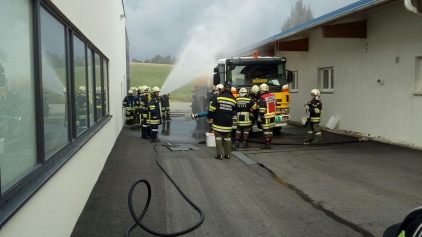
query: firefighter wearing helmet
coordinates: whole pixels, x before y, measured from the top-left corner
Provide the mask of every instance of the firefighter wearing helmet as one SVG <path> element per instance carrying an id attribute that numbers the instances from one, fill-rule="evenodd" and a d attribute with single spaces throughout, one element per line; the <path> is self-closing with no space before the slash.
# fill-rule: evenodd
<path id="1" fill-rule="evenodd" d="M 212 129 L 214 130 L 215 136 L 217 156 L 214 158 L 221 160 L 223 159 L 223 147 L 224 149 L 224 158 L 230 159 L 231 147 L 232 146 L 231 135 L 233 123 L 233 115 L 235 111 L 236 105 L 236 101 L 235 97 L 231 94 L 231 84 L 225 84 L 224 89 L 220 94 L 212 98 L 207 115 L 207 119 L 208 123 L 212 123 Z"/>
<path id="2" fill-rule="evenodd" d="M 235 137 L 236 141 L 235 140 L 235 145 L 238 149 L 240 139 L 243 132 L 243 148 L 250 147 L 247 143 L 251 126 L 252 126 L 251 113 L 257 109 L 257 105 L 255 103 L 253 99 L 248 96 L 248 92 L 246 88 L 241 88 L 239 91 L 239 95 L 236 99 L 236 127 L 237 125 Z"/>
<path id="3" fill-rule="evenodd" d="M 260 85 L 261 96 L 258 102 L 259 110 L 259 114 L 257 120 L 257 122 L 261 123 L 263 135 L 264 144 L 263 149 L 271 149 L 271 142 L 273 135 L 273 129 L 275 126 L 275 114 L 276 100 L 275 95 L 269 92 L 269 86 L 264 83 Z"/>
<path id="4" fill-rule="evenodd" d="M 124 99 L 123 102 L 123 108 L 125 108 L 126 120 L 126 125 L 131 126 L 135 125 L 134 124 L 134 111 L 133 109 L 135 106 L 136 101 L 134 96 L 133 95 L 133 90 L 129 89 L 127 95 Z"/>
<path id="5" fill-rule="evenodd" d="M 162 123 L 161 120 L 160 108 L 159 99 L 160 88 L 156 86 L 154 86 L 151 91 L 151 97 L 148 103 L 148 118 L 147 122 L 148 122 L 151 128 L 151 141 L 154 142 L 158 142 L 159 140 L 157 136 L 158 134 L 158 125 Z"/>
<path id="6" fill-rule="evenodd" d="M 258 102 L 261 96 L 260 89 L 258 85 L 255 85 L 251 88 L 249 96 L 253 99 L 255 104 L 258 105 Z M 259 115 L 259 110 L 256 109 L 252 114 L 253 115 L 252 120 L 252 126 L 254 125 Z M 257 123 L 257 127 L 262 130 L 261 123 Z"/>
<path id="7" fill-rule="evenodd" d="M 148 86 L 144 85 L 145 86 L 141 86 L 141 93 L 139 97 L 140 97 L 138 101 L 140 110 L 141 123 L 141 127 L 142 139 L 150 139 L 151 137 L 151 130 L 149 125 L 147 121 L 148 119 L 148 105 L 150 96 L 148 92 Z"/>
<path id="8" fill-rule="evenodd" d="M 320 122 L 322 110 L 322 105 L 320 96 L 320 92 L 318 89 L 314 89 L 312 90 L 311 91 L 311 96 L 312 100 L 306 103 L 305 106 L 306 110 L 309 111 L 309 117 L 307 121 L 306 128 L 307 126 L 307 138 L 303 141 L 308 142 L 319 142 L 322 140 L 322 136 L 320 126 Z"/>
<path id="9" fill-rule="evenodd" d="M 76 104 L 77 122 L 77 125 L 78 133 L 82 131 L 87 128 L 87 102 L 86 87 L 84 86 L 79 86 L 76 92 L 76 96 L 75 100 Z"/>
<path id="10" fill-rule="evenodd" d="M 162 117 L 162 121 L 167 121 L 171 120 L 170 115 L 170 104 L 169 102 L 170 98 L 170 94 L 168 93 L 163 95 L 158 99 L 160 99 L 161 107 Z"/>

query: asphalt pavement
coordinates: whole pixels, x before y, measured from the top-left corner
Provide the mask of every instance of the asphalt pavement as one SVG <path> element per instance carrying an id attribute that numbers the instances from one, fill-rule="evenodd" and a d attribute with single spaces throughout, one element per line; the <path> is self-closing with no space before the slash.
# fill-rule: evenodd
<path id="1" fill-rule="evenodd" d="M 275 136 L 272 150 L 260 150 L 260 132 L 253 133 L 251 148 L 234 150 L 231 160 L 215 160 L 215 148 L 200 143 L 206 140 L 205 131 L 196 129 L 196 121 L 189 118 L 189 110 L 180 109 L 174 113 L 173 120 L 160 126 L 160 142 L 156 144 L 142 138 L 138 128 L 123 127 L 121 132 L 83 211 L 74 229 L 72 236 L 124 236 L 126 229 L 134 223 L 128 209 L 128 193 L 132 183 L 140 179 L 146 179 L 151 183 L 152 193 L 151 204 L 141 223 L 159 232 L 170 233 L 182 230 L 197 223 L 200 216 L 179 193 L 157 164 L 161 164 L 187 197 L 203 210 L 205 218 L 201 226 L 185 236 L 384 236 L 388 228 L 400 222 L 411 209 L 422 205 L 422 151 L 371 141 L 360 141 L 356 138 L 323 131 L 323 144 L 302 145 L 307 131 L 302 126 L 289 125 L 282 129 L 282 133 Z M 147 196 L 147 188 L 141 184 L 135 188 L 134 203 L 136 212 L 140 215 Z M 129 236 L 153 236 L 137 226 Z"/>

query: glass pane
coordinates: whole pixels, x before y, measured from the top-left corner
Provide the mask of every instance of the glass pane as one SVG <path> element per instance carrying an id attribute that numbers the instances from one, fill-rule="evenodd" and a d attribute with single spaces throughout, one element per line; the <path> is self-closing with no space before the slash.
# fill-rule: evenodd
<path id="1" fill-rule="evenodd" d="M 0 30 L 1 34 L 0 41 L 0 156 L 1 178 L 1 189 L 3 193 L 20 180 L 19 176 L 32 167 L 37 163 L 36 150 L 35 107 L 33 67 L 32 30 L 32 8 L 31 1 L 2 0 L 0 3 Z"/>
<path id="2" fill-rule="evenodd" d="M 322 72 L 323 76 L 323 89 L 329 89 L 329 70 L 324 69 Z"/>
<path id="3" fill-rule="evenodd" d="M 96 95 L 95 103 L 96 107 L 96 121 L 98 121 L 102 116 L 103 118 L 102 101 L 103 101 L 102 97 L 102 93 L 101 74 L 101 60 L 99 55 L 95 53 L 95 75 Z"/>
<path id="4" fill-rule="evenodd" d="M 334 69 L 331 69 L 331 87 L 329 88 L 334 89 Z"/>
<path id="5" fill-rule="evenodd" d="M 104 107 L 105 105 L 104 113 L 107 114 L 108 114 L 108 98 L 107 94 L 108 76 L 108 64 L 106 60 L 103 60 L 103 71 L 104 75 L 103 88 Z"/>
<path id="6" fill-rule="evenodd" d="M 290 86 L 290 89 L 294 89 L 292 90 L 296 89 L 296 73 L 293 73 L 293 79 Z"/>
<path id="7" fill-rule="evenodd" d="M 74 36 L 73 48 L 74 48 L 73 60 L 74 64 L 74 78 L 75 88 L 76 120 L 76 125 L 78 136 L 82 132 L 87 129 L 87 108 L 86 71 L 85 58 L 86 60 L 85 49 L 85 43 L 78 38 Z"/>
<path id="8" fill-rule="evenodd" d="M 68 143 L 68 118 L 67 114 L 68 108 L 68 103 L 66 99 L 66 85 L 67 78 L 65 40 L 65 30 L 64 26 L 48 13 L 45 9 L 41 8 L 40 16 L 41 20 L 41 36 L 42 70 L 43 99 L 45 147 L 46 159 Z"/>
<path id="9" fill-rule="evenodd" d="M 90 127 L 94 125 L 96 122 L 94 116 L 94 100 L 95 88 L 93 87 L 94 83 L 93 70 L 92 66 L 93 64 L 93 50 L 88 48 L 88 86 L 87 91 L 89 91 L 88 95 L 89 99 L 89 125 Z"/>

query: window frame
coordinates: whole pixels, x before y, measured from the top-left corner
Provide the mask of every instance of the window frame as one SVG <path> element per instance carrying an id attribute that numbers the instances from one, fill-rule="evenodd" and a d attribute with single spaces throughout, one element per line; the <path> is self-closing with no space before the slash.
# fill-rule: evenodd
<path id="1" fill-rule="evenodd" d="M 318 78 L 319 82 L 318 83 L 321 93 L 333 93 L 334 91 L 333 83 L 334 79 L 333 77 L 334 73 L 334 67 L 324 67 L 318 69 Z M 324 88 L 324 71 L 328 71 L 329 75 L 328 76 L 328 88 Z"/>
<path id="2" fill-rule="evenodd" d="M 86 60 L 88 60 L 88 53 L 91 48 L 93 53 L 100 55 L 100 62 L 107 61 L 107 71 L 110 64 L 109 59 L 80 31 L 71 22 L 62 12 L 50 2 L 46 0 L 27 0 L 29 5 L 29 10 L 32 14 L 32 21 L 29 26 L 32 30 L 33 37 L 32 46 L 33 53 L 32 60 L 35 98 L 33 104 L 35 108 L 36 157 L 37 163 L 31 168 L 18 176 L 19 180 L 9 188 L 2 193 L 0 189 L 0 228 L 4 226 L 21 207 L 75 154 L 79 151 L 83 145 L 99 131 L 107 122 L 111 120 L 112 115 L 108 114 L 99 118 L 97 122 L 78 135 L 75 126 L 76 122 L 75 98 L 73 59 L 73 36 L 75 35 L 85 43 Z M 69 104 L 67 109 L 68 115 L 68 143 L 63 147 L 59 149 L 47 159 L 45 155 L 43 100 L 42 64 L 41 55 L 41 25 L 40 21 L 41 13 L 41 6 L 45 10 L 55 19 L 64 25 L 65 30 L 66 72 L 67 79 L 66 86 L 69 90 L 67 97 Z M 86 65 L 86 81 L 88 86 L 88 70 Z M 102 84 L 107 82 L 107 88 L 109 88 L 108 80 L 104 82 L 102 78 Z M 109 94 L 107 94 L 107 100 L 109 101 Z M 92 89 L 95 89 L 95 81 Z"/>
<path id="3" fill-rule="evenodd" d="M 415 85 L 413 94 L 417 96 L 422 96 L 422 56 L 417 56 L 419 57 L 415 57 Z"/>
<path id="4" fill-rule="evenodd" d="M 289 84 L 289 91 L 292 93 L 297 93 L 299 89 L 298 88 L 298 71 L 292 71 L 293 75 L 293 81 L 292 83 Z M 294 82 L 295 87 L 291 86 L 293 85 L 293 82 Z"/>

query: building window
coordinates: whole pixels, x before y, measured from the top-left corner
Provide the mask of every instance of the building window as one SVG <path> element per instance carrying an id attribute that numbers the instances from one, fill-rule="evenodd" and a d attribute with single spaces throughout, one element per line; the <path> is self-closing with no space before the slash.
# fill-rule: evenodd
<path id="1" fill-rule="evenodd" d="M 108 81 L 108 64 L 106 60 L 104 58 L 103 63 L 103 90 L 102 90 L 104 102 L 104 112 L 106 116 L 109 112 L 108 95 L 108 87 L 107 89 Z"/>
<path id="2" fill-rule="evenodd" d="M 66 88 L 67 80 L 65 26 L 43 8 L 41 8 L 40 16 L 41 34 L 41 45 L 43 98 L 44 130 L 45 156 L 48 158 L 57 151 L 65 146 L 69 140 L 69 129 L 68 131 L 69 121 L 68 110 L 69 106 L 67 93 L 72 91 Z"/>
<path id="3" fill-rule="evenodd" d="M 103 109 L 102 102 L 103 104 L 102 89 L 102 83 L 101 64 L 101 60 L 100 56 L 96 53 L 95 54 L 95 78 L 96 94 L 95 98 L 96 114 L 96 121 L 100 121 L 98 120 L 103 117 Z"/>
<path id="4" fill-rule="evenodd" d="M 422 95 L 422 57 L 416 57 L 415 64 L 416 71 L 415 72 L 415 89 L 414 93 L 420 95 Z"/>
<path id="5" fill-rule="evenodd" d="M 319 71 L 319 85 L 322 90 L 320 91 L 325 92 L 333 92 L 334 90 L 334 68 L 332 67 L 328 68 L 320 68 Z"/>
<path id="6" fill-rule="evenodd" d="M 71 24 L 50 8 L 47 1 L 17 0 L 0 0 L 1 31 L 0 44 L 0 164 L 1 170 L 0 227 L 4 225 L 10 218 L 72 155 L 111 118 L 104 118 L 106 113 L 103 104 L 108 103 L 108 72 L 109 60 L 98 51 L 91 50 L 96 46 L 90 44 L 88 39 Z"/>
<path id="7" fill-rule="evenodd" d="M 88 121 L 88 114 L 87 107 L 88 103 L 87 96 L 87 79 L 86 75 L 87 73 L 86 60 L 86 56 L 85 43 L 77 37 L 73 35 L 73 69 L 75 94 L 76 126 L 78 135 L 87 129 Z"/>
<path id="8" fill-rule="evenodd" d="M 296 71 L 294 72 L 293 73 L 293 81 L 291 82 L 289 88 L 291 93 L 292 92 L 298 92 L 298 72 Z"/>
<path id="9" fill-rule="evenodd" d="M 25 174 L 38 163 L 37 159 L 35 119 L 35 98 L 33 56 L 32 7 L 31 1 L 2 0 L 0 3 L 0 13 L 1 17 L 0 26 L 1 31 L 0 44 L 0 146 L 1 188 L 1 193 L 3 194 L 21 180 Z"/>
<path id="10" fill-rule="evenodd" d="M 88 47 L 87 53 L 88 55 L 87 61 L 88 75 L 88 86 L 87 88 L 89 100 L 89 126 L 92 127 L 96 122 L 94 115 L 95 111 L 94 100 L 95 100 L 96 90 L 94 86 L 94 75 L 93 66 L 94 54 L 92 49 Z"/>

